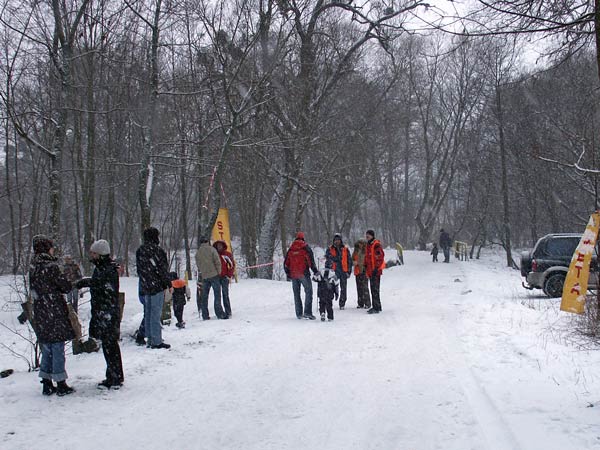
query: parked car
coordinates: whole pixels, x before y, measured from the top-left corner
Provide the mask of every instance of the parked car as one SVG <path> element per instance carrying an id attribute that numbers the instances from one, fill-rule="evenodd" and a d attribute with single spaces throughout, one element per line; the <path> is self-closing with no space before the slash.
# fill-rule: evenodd
<path id="1" fill-rule="evenodd" d="M 527 280 L 521 284 L 527 289 L 542 289 L 545 294 L 550 297 L 561 297 L 567 272 L 573 255 L 580 241 L 582 235 L 574 233 L 566 234 L 548 234 L 538 240 L 533 250 L 521 252 L 521 275 Z M 590 267 L 589 288 L 596 288 L 598 280 L 597 257 L 594 253 Z"/>

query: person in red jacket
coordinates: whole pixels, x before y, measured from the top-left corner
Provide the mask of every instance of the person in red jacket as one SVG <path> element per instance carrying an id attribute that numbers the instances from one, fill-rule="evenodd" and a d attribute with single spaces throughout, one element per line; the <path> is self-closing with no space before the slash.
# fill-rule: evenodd
<path id="1" fill-rule="evenodd" d="M 221 261 L 221 271 L 219 275 L 219 279 L 222 293 L 222 299 L 224 312 L 228 319 L 232 316 L 229 294 L 229 286 L 231 278 L 233 278 L 235 269 L 235 262 L 232 253 L 228 251 L 228 247 L 225 241 L 219 240 L 213 243 L 213 247 L 217 250 Z"/>
<path id="2" fill-rule="evenodd" d="M 378 314 L 382 310 L 380 298 L 380 279 L 382 272 L 385 267 L 384 252 L 381 243 L 375 239 L 375 234 L 373 230 L 367 230 L 366 233 L 367 245 L 365 259 L 366 271 L 366 275 L 369 281 L 370 289 L 372 300 L 372 308 L 367 311 L 370 314 Z"/>
<path id="3" fill-rule="evenodd" d="M 312 313 L 312 300 L 313 292 L 309 269 L 315 274 L 317 270 L 312 249 L 306 244 L 303 232 L 298 232 L 285 257 L 284 267 L 287 277 L 291 279 L 294 296 L 295 310 L 297 319 L 305 318 L 311 320 L 315 320 L 315 316 Z M 301 285 L 304 289 L 305 297 L 304 313 L 301 299 L 300 290 Z"/>

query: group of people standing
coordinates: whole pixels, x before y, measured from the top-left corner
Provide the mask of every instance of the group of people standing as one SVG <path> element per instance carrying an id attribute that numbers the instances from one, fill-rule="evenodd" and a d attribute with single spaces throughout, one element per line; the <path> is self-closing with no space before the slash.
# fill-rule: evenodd
<path id="1" fill-rule="evenodd" d="M 378 314 L 382 311 L 380 296 L 380 280 L 385 264 L 383 247 L 376 238 L 374 230 L 366 230 L 365 239 L 360 239 L 355 243 L 353 253 L 343 242 L 341 234 L 336 234 L 333 239 L 332 245 L 327 248 L 325 255 L 325 269 L 322 274 L 317 268 L 312 249 L 306 242 L 304 232 L 298 232 L 286 255 L 284 262 L 284 267 L 287 277 L 291 280 L 297 319 L 316 320 L 312 312 L 313 290 L 310 274 L 312 270 L 314 280 L 318 282 L 319 312 L 322 320 L 333 320 L 332 298 L 338 297 L 340 310 L 344 310 L 347 299 L 347 280 L 354 272 L 358 297 L 357 308 L 367 308 L 369 314 Z M 304 288 L 305 298 L 303 307 L 300 288 Z M 330 272 L 335 273 L 335 279 L 330 276 Z M 339 283 L 339 296 L 336 288 Z M 332 279 L 336 281 L 334 286 Z"/>
<path id="2" fill-rule="evenodd" d="M 89 249 L 90 260 L 95 267 L 91 277 L 83 277 L 77 265 L 67 257 L 63 268 L 59 263 L 53 241 L 45 236 L 36 236 L 33 240 L 34 254 L 30 263 L 29 280 L 31 313 L 29 317 L 41 347 L 40 376 L 43 395 L 66 395 L 75 391 L 66 383 L 67 375 L 65 367 L 65 342 L 77 338 L 72 315 L 76 313 L 80 289 L 89 288 L 91 301 L 90 337 L 101 341 L 106 365 L 106 378 L 98 384 L 98 388 L 117 389 L 125 382 L 119 343 L 122 306 L 119 301 L 119 265 L 111 258 L 110 244 L 105 240 L 96 240 Z M 292 283 L 297 319 L 316 319 L 312 312 L 312 299 L 313 293 L 310 270 L 318 283 L 319 309 L 322 320 L 333 320 L 332 301 L 339 285 L 339 307 L 344 310 L 347 299 L 347 280 L 354 272 L 358 297 L 357 308 L 368 308 L 368 314 L 381 313 L 380 278 L 385 265 L 383 249 L 373 230 L 367 230 L 365 238 L 357 241 L 352 252 L 344 243 L 340 234 L 336 234 L 325 255 L 325 269 L 322 274 L 317 268 L 312 250 L 306 242 L 304 232 L 298 232 L 285 258 L 284 268 Z M 143 231 L 143 242 L 136 252 L 136 265 L 139 278 L 139 298 L 144 308 L 144 317 L 136 335 L 137 343 L 153 349 L 167 349 L 171 346 L 162 340 L 161 315 L 166 295 L 172 296 L 178 328 L 184 328 L 183 307 L 191 297 L 186 281 L 178 278 L 176 272 L 170 272 L 166 253 L 160 246 L 159 232 L 154 226 Z M 235 270 L 235 262 L 224 241 L 216 241 L 212 246 L 206 237 L 202 237 L 196 256 L 198 272 L 198 310 L 203 320 L 210 320 L 208 305 L 209 292 L 213 289 L 215 314 L 218 319 L 229 319 L 232 313 L 228 286 Z M 305 293 L 304 307 L 301 298 L 301 287 Z"/>
<path id="3" fill-rule="evenodd" d="M 40 376 L 44 395 L 56 394 L 60 396 L 70 394 L 76 390 L 66 383 L 65 342 L 78 339 L 76 329 L 79 323 L 76 315 L 80 289 L 86 288 L 90 290 L 91 318 L 89 328 L 90 337 L 101 341 L 106 367 L 106 378 L 98 384 L 98 388 L 117 389 L 125 382 L 119 343 L 122 306 L 119 302 L 119 266 L 110 256 L 110 244 L 105 240 L 94 241 L 89 250 L 90 259 L 95 267 L 91 277 L 82 277 L 79 267 L 69 258 L 65 258 L 65 266 L 60 266 L 53 240 L 40 234 L 33 239 L 34 254 L 31 260 L 29 274 L 29 288 L 31 301 L 24 304 L 25 318 L 30 320 L 41 348 Z M 154 226 L 143 231 L 143 242 L 136 252 L 136 265 L 139 278 L 139 297 L 144 307 L 144 316 L 136 337 L 138 344 L 142 343 L 153 349 L 167 349 L 171 346 L 162 340 L 161 316 L 166 294 L 171 295 L 178 328 L 184 328 L 183 307 L 191 296 L 186 281 L 178 278 L 176 272 L 170 272 L 166 253 L 160 246 L 159 232 Z M 215 314 L 221 319 L 232 317 L 228 286 L 235 269 L 235 262 L 224 241 L 218 241 L 211 247 L 207 238 L 202 238 L 196 258 L 202 282 L 197 282 L 201 291 L 198 308 L 204 320 L 209 320 L 208 305 L 209 290 L 213 288 L 215 299 Z"/>

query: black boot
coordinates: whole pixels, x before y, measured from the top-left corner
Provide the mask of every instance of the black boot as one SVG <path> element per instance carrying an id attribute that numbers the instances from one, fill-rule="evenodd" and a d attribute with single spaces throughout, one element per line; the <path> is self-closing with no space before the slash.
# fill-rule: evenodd
<path id="1" fill-rule="evenodd" d="M 56 392 L 58 396 L 62 396 L 70 394 L 76 391 L 71 387 L 67 385 L 65 381 L 61 381 L 57 383 Z"/>
<path id="2" fill-rule="evenodd" d="M 43 385 L 43 389 L 42 391 L 43 395 L 48 396 L 54 394 L 57 390 L 50 379 L 43 379 L 42 378 L 41 383 Z"/>

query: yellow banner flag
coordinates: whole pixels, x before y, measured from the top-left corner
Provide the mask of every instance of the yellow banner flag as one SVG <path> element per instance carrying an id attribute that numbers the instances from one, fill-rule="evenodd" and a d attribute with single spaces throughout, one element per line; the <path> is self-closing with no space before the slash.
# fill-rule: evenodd
<path id="1" fill-rule="evenodd" d="M 600 212 L 596 212 L 591 215 L 585 231 L 573 255 L 565 281 L 560 310 L 578 314 L 582 314 L 584 311 L 588 283 L 590 263 L 591 261 L 600 226 Z"/>
<path id="2" fill-rule="evenodd" d="M 212 232 L 212 241 L 214 242 L 218 240 L 224 241 L 227 245 L 229 251 L 233 254 L 233 248 L 232 248 L 230 231 L 229 216 L 228 209 L 224 208 L 219 208 L 217 219 L 213 227 Z M 234 277 L 237 283 L 237 267 L 234 272 Z"/>
<path id="3" fill-rule="evenodd" d="M 231 240 L 230 233 L 229 216 L 228 209 L 224 208 L 219 208 L 217 219 L 213 227 L 212 232 L 212 241 L 214 242 L 218 240 L 224 241 L 228 246 L 228 247 L 231 252 Z"/>

